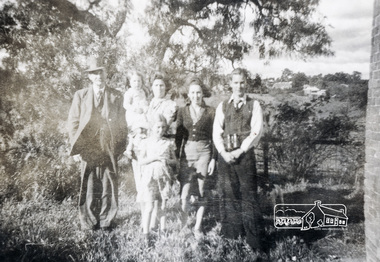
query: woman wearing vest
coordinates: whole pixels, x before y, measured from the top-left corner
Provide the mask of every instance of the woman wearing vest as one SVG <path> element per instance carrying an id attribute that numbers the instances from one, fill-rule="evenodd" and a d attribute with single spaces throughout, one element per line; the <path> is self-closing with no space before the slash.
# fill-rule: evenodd
<path id="1" fill-rule="evenodd" d="M 201 225 L 205 208 L 207 192 L 205 192 L 205 184 L 208 176 L 213 174 L 215 166 L 215 154 L 216 150 L 213 150 L 212 135 L 212 129 L 215 112 L 214 108 L 207 106 L 202 98 L 212 95 L 198 78 L 192 77 L 186 85 L 189 102 L 186 106 L 179 109 L 177 116 L 177 129 L 176 136 L 177 156 L 180 160 L 179 178 L 181 189 L 181 205 L 183 213 L 182 220 L 183 226 L 186 226 L 191 199 L 193 199 L 197 210 L 194 231 L 195 237 L 202 237 L 202 232 Z"/>
<path id="2" fill-rule="evenodd" d="M 238 68 L 231 73 L 230 79 L 230 83 L 233 93 L 229 99 L 220 103 L 217 108 L 213 128 L 213 138 L 214 144 L 218 152 L 219 187 L 221 200 L 220 210 L 221 214 L 221 234 L 228 238 L 236 239 L 240 236 L 245 237 L 248 244 L 255 250 L 260 250 L 259 233 L 258 223 L 259 217 L 259 209 L 257 201 L 257 179 L 255 155 L 253 148 L 258 144 L 263 127 L 263 115 L 259 102 L 247 96 L 246 91 L 247 86 L 246 81 L 247 75 L 245 70 Z"/>

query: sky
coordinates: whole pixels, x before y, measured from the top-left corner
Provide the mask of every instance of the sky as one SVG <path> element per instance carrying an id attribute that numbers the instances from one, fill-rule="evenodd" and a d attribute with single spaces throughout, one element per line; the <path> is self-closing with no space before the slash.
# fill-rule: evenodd
<path id="1" fill-rule="evenodd" d="M 358 0 L 321 0 L 318 11 L 326 17 L 327 30 L 333 41 L 331 48 L 335 52 L 335 56 L 331 57 L 322 57 L 311 59 L 306 62 L 298 60 L 293 60 L 285 58 L 280 58 L 271 60 L 269 65 L 265 65 L 264 61 L 257 59 L 255 55 L 250 55 L 244 59 L 243 64 L 252 72 L 256 72 L 264 78 L 281 76 L 283 70 L 287 68 L 295 73 L 302 72 L 309 76 L 321 74 L 325 75 L 330 73 L 343 72 L 351 74 L 354 70 L 362 73 L 362 79 L 369 79 L 369 68 L 371 45 L 371 37 L 372 21 L 374 1 L 370 0 L 356 1 Z"/>

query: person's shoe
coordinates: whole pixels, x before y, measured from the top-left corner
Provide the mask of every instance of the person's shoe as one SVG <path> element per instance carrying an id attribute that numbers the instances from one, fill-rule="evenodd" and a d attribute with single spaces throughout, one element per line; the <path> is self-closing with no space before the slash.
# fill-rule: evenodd
<path id="1" fill-rule="evenodd" d="M 101 227 L 99 228 L 103 231 L 109 232 L 112 231 L 112 228 L 110 227 Z"/>

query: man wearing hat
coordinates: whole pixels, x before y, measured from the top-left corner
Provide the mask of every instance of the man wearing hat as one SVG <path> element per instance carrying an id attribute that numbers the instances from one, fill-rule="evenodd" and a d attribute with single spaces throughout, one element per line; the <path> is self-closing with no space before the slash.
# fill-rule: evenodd
<path id="1" fill-rule="evenodd" d="M 95 58 L 91 58 L 90 63 L 90 67 L 86 70 L 90 82 L 90 86 L 80 90 L 75 93 L 68 117 L 68 129 L 71 147 L 70 155 L 80 155 L 82 160 L 81 167 L 81 183 L 79 201 L 79 214 L 81 226 L 84 229 L 110 228 L 111 224 L 117 213 L 118 205 L 117 161 L 119 156 L 124 152 L 126 146 L 127 128 L 125 120 L 125 112 L 123 106 L 122 96 L 120 94 L 106 86 L 105 81 L 106 75 L 104 67 L 98 66 Z"/>

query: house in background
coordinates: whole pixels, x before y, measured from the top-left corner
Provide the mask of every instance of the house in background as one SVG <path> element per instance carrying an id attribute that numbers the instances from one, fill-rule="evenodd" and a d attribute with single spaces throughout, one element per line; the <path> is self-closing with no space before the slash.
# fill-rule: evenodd
<path id="1" fill-rule="evenodd" d="M 304 95 L 309 97 L 312 100 L 322 97 L 325 97 L 326 95 L 326 90 L 322 89 L 320 89 L 317 87 L 308 85 L 304 85 L 303 89 Z"/>
<path id="2" fill-rule="evenodd" d="M 275 79 L 273 77 L 269 78 L 263 79 L 263 81 L 266 85 L 267 86 L 271 88 L 275 82 Z"/>
<path id="3" fill-rule="evenodd" d="M 278 89 L 283 90 L 291 89 L 292 87 L 292 82 L 290 81 L 288 82 L 280 82 L 274 83 L 272 87 L 270 88 L 274 89 Z"/>

